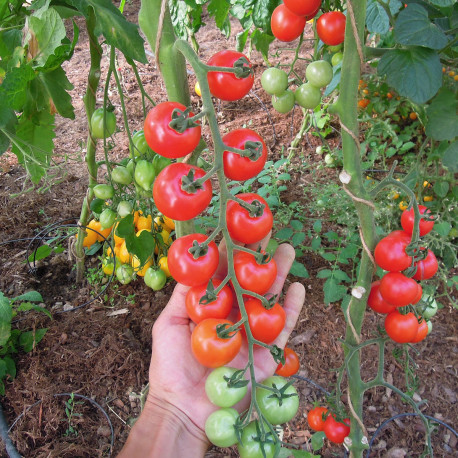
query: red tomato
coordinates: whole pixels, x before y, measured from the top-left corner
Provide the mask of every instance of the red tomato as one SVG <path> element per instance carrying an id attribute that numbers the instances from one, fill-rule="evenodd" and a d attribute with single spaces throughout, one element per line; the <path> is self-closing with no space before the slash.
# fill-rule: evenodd
<path id="1" fill-rule="evenodd" d="M 325 407 L 317 406 L 308 412 L 307 417 L 308 423 L 310 427 L 315 431 L 323 431 L 324 429 L 325 419 L 324 421 L 323 417 L 329 410 Z"/>
<path id="2" fill-rule="evenodd" d="M 422 319 L 418 325 L 418 328 L 415 337 L 409 342 L 412 343 L 417 343 L 425 339 L 428 333 L 428 324 L 426 320 Z"/>
<path id="3" fill-rule="evenodd" d="M 184 157 L 195 149 L 199 142 L 201 137 L 201 126 L 187 128 L 182 134 L 169 126 L 172 119 L 172 112 L 177 109 L 183 111 L 187 108 L 178 102 L 162 102 L 149 111 L 144 124 L 144 134 L 146 141 L 151 149 L 160 155 L 169 158 L 177 158 Z M 191 111 L 187 117 L 191 117 L 194 115 Z"/>
<path id="4" fill-rule="evenodd" d="M 368 304 L 370 308 L 376 312 L 385 314 L 389 313 L 393 311 L 397 308 L 395 305 L 390 304 L 384 300 L 379 290 L 380 280 L 372 282 L 371 289 L 368 299 Z"/>
<path id="5" fill-rule="evenodd" d="M 277 274 L 277 267 L 274 259 L 272 258 L 265 264 L 258 264 L 254 255 L 239 250 L 234 256 L 234 268 L 236 277 L 239 283 L 242 288 L 256 293 L 262 295 L 268 292 L 268 291 L 274 282 Z"/>
<path id="6" fill-rule="evenodd" d="M 394 341 L 398 343 L 407 343 L 412 341 L 416 336 L 418 328 L 418 321 L 415 315 L 411 311 L 405 315 L 401 314 L 397 309 L 386 316 L 385 321 L 385 329 L 389 337 Z"/>
<path id="7" fill-rule="evenodd" d="M 405 231 L 401 230 L 395 230 L 388 234 L 387 237 L 391 237 L 404 238 L 410 243 L 411 239 L 411 235 L 407 234 Z"/>
<path id="8" fill-rule="evenodd" d="M 248 157 L 243 157 L 235 152 L 225 151 L 223 156 L 224 172 L 227 178 L 239 181 L 251 178 L 257 175 L 263 168 L 267 158 L 267 148 L 262 138 L 254 131 L 250 129 L 237 129 L 225 135 L 222 139 L 225 145 L 242 150 L 246 149 L 247 142 L 251 143 L 256 142 L 260 143 L 260 156 L 256 159 L 252 159 Z"/>
<path id="9" fill-rule="evenodd" d="M 332 46 L 338 45 L 344 41 L 346 18 L 342 12 L 338 11 L 333 11 L 322 14 L 318 19 L 316 23 L 317 34 L 321 40 L 326 44 Z"/>
<path id="10" fill-rule="evenodd" d="M 326 419 L 323 430 L 327 438 L 332 442 L 339 444 L 343 443 L 345 438 L 349 435 L 350 431 L 350 421 L 348 418 L 343 420 L 344 423 L 337 421 L 331 413 Z"/>
<path id="11" fill-rule="evenodd" d="M 183 179 L 192 169 L 194 172 L 194 180 L 205 176 L 205 171 L 198 167 L 185 163 L 180 162 L 178 163 L 173 163 L 164 168 L 155 179 L 153 187 L 153 199 L 159 211 L 169 218 L 180 221 L 190 220 L 199 214 L 209 205 L 212 195 L 212 189 L 210 180 L 205 181 L 201 188 L 192 193 L 182 189 Z"/>
<path id="12" fill-rule="evenodd" d="M 198 234 L 190 234 L 179 238 L 173 242 L 169 249 L 167 257 L 169 271 L 173 278 L 178 282 L 188 286 L 194 286 L 204 284 L 206 285 L 217 269 L 219 261 L 219 253 L 216 245 L 212 240 L 208 245 L 206 253 L 196 259 L 192 253 L 188 249 L 192 248 L 195 241 L 202 245 L 207 239 L 207 235 Z"/>
<path id="13" fill-rule="evenodd" d="M 192 333 L 191 340 L 191 346 L 193 354 L 200 364 L 207 367 L 214 368 L 223 366 L 229 363 L 237 354 L 241 347 L 242 341 L 241 332 L 236 332 L 231 338 L 221 338 L 217 336 L 216 327 L 221 324 L 233 325 L 232 321 L 212 318 L 208 318 L 200 322 L 195 328 Z"/>
<path id="14" fill-rule="evenodd" d="M 306 21 L 305 17 L 298 16 L 290 11 L 284 4 L 281 4 L 276 7 L 271 16 L 271 27 L 273 35 L 279 40 L 285 42 L 289 42 L 294 40 L 300 36 L 305 27 Z"/>
<path id="15" fill-rule="evenodd" d="M 250 244 L 258 242 L 264 238 L 269 233 L 272 228 L 273 222 L 273 216 L 267 203 L 262 197 L 254 193 L 244 193 L 235 196 L 251 205 L 255 201 L 265 206 L 264 207 L 260 216 L 251 216 L 248 210 L 244 208 L 238 203 L 232 200 L 228 202 L 226 211 L 227 227 L 231 238 L 235 240 L 246 244 Z"/>
<path id="16" fill-rule="evenodd" d="M 416 281 L 398 272 L 388 272 L 381 280 L 379 290 L 384 300 L 393 305 L 400 307 L 416 303 L 421 287 Z"/>
<path id="17" fill-rule="evenodd" d="M 299 357 L 297 353 L 289 347 L 285 347 L 284 351 L 285 363 L 283 364 L 279 363 L 276 370 L 275 374 L 281 376 L 285 377 L 289 377 L 295 374 L 299 371 L 300 365 Z"/>
<path id="18" fill-rule="evenodd" d="M 248 323 L 251 331 L 254 338 L 265 343 L 270 343 L 275 340 L 284 328 L 286 320 L 286 314 L 283 308 L 277 302 L 272 308 L 268 309 L 265 308 L 260 300 L 256 298 L 250 298 L 245 301 L 245 308 L 248 315 Z M 238 321 L 241 315 L 239 314 Z"/>
<path id="19" fill-rule="evenodd" d="M 207 288 L 207 284 L 200 284 L 202 285 L 193 286 L 188 292 L 185 300 L 187 313 L 193 322 L 198 323 L 203 320 L 209 318 L 219 318 L 226 319 L 232 308 L 234 297 L 233 293 L 229 285 L 225 285 L 218 294 L 216 300 L 206 303 L 200 303 L 200 301 L 206 294 Z M 221 280 L 213 279 L 212 282 L 215 289 L 221 284 Z"/>
<path id="20" fill-rule="evenodd" d="M 436 257 L 432 251 L 429 249 L 426 258 L 415 263 L 417 270 L 415 274 L 412 278 L 416 280 L 426 280 L 432 278 L 436 273 L 438 269 L 438 262 Z"/>
<path id="21" fill-rule="evenodd" d="M 411 241 L 406 237 L 388 236 L 379 241 L 375 248 L 374 254 L 375 260 L 379 267 L 387 271 L 394 272 L 403 271 L 412 265 L 412 257 L 406 253 L 406 248 Z"/>
<path id="22" fill-rule="evenodd" d="M 401 216 L 401 224 L 405 232 L 412 235 L 413 231 L 414 219 L 414 212 L 412 207 L 412 209 L 404 211 Z M 420 221 L 419 232 L 420 236 L 423 236 L 427 234 L 432 230 L 434 225 L 434 221 L 426 221 L 422 218 Z M 419 205 L 420 214 L 431 214 L 430 210 L 426 207 L 422 205 Z"/>
<path id="23" fill-rule="evenodd" d="M 310 16 L 320 8 L 321 4 L 321 0 L 284 0 L 284 5 L 294 14 L 298 16 Z"/>
<path id="24" fill-rule="evenodd" d="M 237 78 L 235 74 L 226 72 L 222 72 L 210 71 L 207 75 L 209 87 L 212 95 L 222 100 L 229 101 L 233 101 L 238 100 L 245 96 L 249 92 L 253 85 L 254 81 L 254 76 L 252 73 L 244 78 Z M 252 65 L 244 54 L 231 50 L 223 50 L 213 55 L 208 62 L 208 66 L 229 67 L 233 67 L 235 62 L 240 58 L 244 58 L 248 61 L 250 69 Z"/>

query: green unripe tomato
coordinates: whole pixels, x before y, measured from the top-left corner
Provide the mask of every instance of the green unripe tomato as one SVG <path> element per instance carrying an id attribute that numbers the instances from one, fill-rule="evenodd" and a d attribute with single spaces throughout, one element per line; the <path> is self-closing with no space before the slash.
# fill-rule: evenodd
<path id="1" fill-rule="evenodd" d="M 131 203 L 127 201 L 122 201 L 118 203 L 117 211 L 118 215 L 122 218 L 132 213 L 133 209 L 133 207 Z"/>
<path id="2" fill-rule="evenodd" d="M 288 113 L 294 107 L 295 99 L 294 93 L 289 89 L 278 95 L 272 95 L 272 104 L 275 110 L 281 113 Z"/>
<path id="3" fill-rule="evenodd" d="M 136 157 L 143 156 L 149 150 L 151 150 L 148 145 L 145 138 L 144 132 L 143 130 L 139 130 L 132 135 L 133 151 L 133 155 L 132 153 L 132 148 L 130 144 L 129 143 L 129 148 L 131 156 L 134 155 Z"/>
<path id="4" fill-rule="evenodd" d="M 283 93 L 287 89 L 288 85 L 288 77 L 286 72 L 278 68 L 272 67 L 264 71 L 261 77 L 261 84 L 264 90 L 271 95 L 279 95 Z"/>
<path id="5" fill-rule="evenodd" d="M 258 427 L 260 431 L 260 425 L 258 420 L 256 420 L 251 422 L 242 430 L 241 441 L 237 446 L 238 451 L 240 458 L 261 458 L 265 456 L 265 458 L 273 458 L 275 455 L 275 446 L 272 435 L 269 430 L 266 424 L 264 426 L 264 430 L 267 434 L 266 440 L 261 448 L 261 442 L 257 439 L 259 436 Z"/>
<path id="6" fill-rule="evenodd" d="M 230 379 L 238 369 L 230 367 L 225 366 L 214 369 L 208 376 L 205 383 L 205 389 L 207 396 L 212 403 L 220 407 L 231 407 L 243 399 L 247 392 L 247 385 L 243 386 L 228 386 L 228 381 L 224 379 L 226 378 Z"/>
<path id="7" fill-rule="evenodd" d="M 111 111 L 106 111 L 105 122 L 106 120 L 105 131 L 104 128 L 104 108 L 97 108 L 93 113 L 91 119 L 91 129 L 92 137 L 98 139 L 102 139 L 111 136 L 115 132 L 116 128 L 116 118 L 115 114 Z"/>
<path id="8" fill-rule="evenodd" d="M 325 155 L 324 160 L 327 166 L 328 165 L 330 167 L 334 166 L 335 160 L 333 156 L 329 153 Z"/>
<path id="9" fill-rule="evenodd" d="M 426 294 L 422 296 L 421 305 L 419 310 L 417 309 L 422 316 L 427 320 L 434 316 L 437 313 L 438 309 L 438 305 L 436 301 L 432 296 Z"/>
<path id="10" fill-rule="evenodd" d="M 116 219 L 117 215 L 118 214 L 109 208 L 105 208 L 100 215 L 99 220 L 101 224 L 102 229 L 106 229 L 112 227 Z"/>
<path id="11" fill-rule="evenodd" d="M 144 281 L 146 285 L 155 291 L 158 291 L 162 289 L 166 283 L 167 279 L 166 275 L 163 271 L 159 269 L 155 269 L 154 267 L 149 267 L 146 271 L 144 277 Z"/>
<path id="12" fill-rule="evenodd" d="M 171 159 L 158 155 L 156 155 L 153 160 L 152 162 L 154 167 L 155 176 L 156 176 L 166 167 L 172 163 Z"/>
<path id="13" fill-rule="evenodd" d="M 321 94 L 320 90 L 316 87 L 309 83 L 303 83 L 295 92 L 295 99 L 298 104 L 304 108 L 309 109 L 314 109 L 321 101 Z"/>
<path id="14" fill-rule="evenodd" d="M 136 164 L 134 175 L 136 183 L 145 191 L 152 191 L 153 184 L 155 177 L 155 172 L 154 165 L 150 162 L 146 160 L 138 160 Z"/>
<path id="15" fill-rule="evenodd" d="M 328 62 L 323 60 L 319 60 L 310 63 L 307 67 L 306 72 L 306 78 L 314 87 L 321 88 L 326 86 L 332 81 L 333 75 L 332 65 Z"/>
<path id="16" fill-rule="evenodd" d="M 134 270 L 132 266 L 128 264 L 120 264 L 116 269 L 116 276 L 119 282 L 125 285 L 131 282 L 133 278 L 134 274 Z"/>
<path id="17" fill-rule="evenodd" d="M 331 62 L 332 66 L 336 66 L 340 64 L 342 62 L 343 58 L 343 54 L 342 52 L 338 52 L 332 55 Z"/>
<path id="18" fill-rule="evenodd" d="M 328 46 L 329 51 L 333 53 L 335 53 L 339 51 L 343 48 L 343 44 L 342 43 L 338 45 L 332 45 Z"/>
<path id="19" fill-rule="evenodd" d="M 124 185 L 129 185 L 132 181 L 132 176 L 128 169 L 126 167 L 120 166 L 116 166 L 112 171 L 112 177 L 113 181 L 119 184 Z"/>
<path id="20" fill-rule="evenodd" d="M 129 160 L 126 166 L 126 168 L 129 172 L 132 177 L 134 176 L 135 164 L 133 160 L 131 160 L 133 159 Z"/>
<path id="21" fill-rule="evenodd" d="M 99 184 L 93 187 L 93 189 L 95 197 L 104 200 L 111 199 L 114 195 L 114 189 L 111 185 L 105 184 Z"/>
<path id="22" fill-rule="evenodd" d="M 234 408 L 222 408 L 210 414 L 205 423 L 205 432 L 210 442 L 219 447 L 229 447 L 237 443 L 237 438 L 234 426 L 237 420 L 239 414 Z"/>
<path id="23" fill-rule="evenodd" d="M 426 320 L 427 326 L 428 326 L 428 330 L 427 335 L 429 335 L 431 333 L 433 326 L 431 321 L 430 320 Z"/>

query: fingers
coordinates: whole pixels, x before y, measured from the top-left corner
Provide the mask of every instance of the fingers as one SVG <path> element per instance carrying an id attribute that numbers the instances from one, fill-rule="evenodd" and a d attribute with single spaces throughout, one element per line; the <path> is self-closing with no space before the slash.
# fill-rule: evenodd
<path id="1" fill-rule="evenodd" d="M 187 286 L 177 283 L 175 287 L 168 303 L 160 315 L 159 319 L 163 317 L 168 319 L 172 317 L 183 318 L 189 319 L 187 312 L 186 313 L 185 298 L 187 293 L 190 288 Z"/>
<path id="2" fill-rule="evenodd" d="M 293 262 L 295 257 L 295 253 L 294 249 L 291 245 L 287 244 L 281 244 L 277 249 L 274 256 L 274 259 L 277 265 L 277 275 L 275 280 L 269 292 L 275 295 L 279 294 L 282 290 L 285 280 L 288 274 Z"/>

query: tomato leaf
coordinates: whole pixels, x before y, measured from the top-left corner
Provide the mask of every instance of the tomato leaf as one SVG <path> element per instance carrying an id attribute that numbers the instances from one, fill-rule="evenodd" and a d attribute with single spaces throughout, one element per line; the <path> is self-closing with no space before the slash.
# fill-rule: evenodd
<path id="1" fill-rule="evenodd" d="M 38 261 L 47 257 L 51 254 L 53 250 L 50 246 L 45 244 L 46 245 L 42 245 L 39 247 L 33 252 L 28 256 L 28 261 L 31 262 Z"/>
<path id="2" fill-rule="evenodd" d="M 347 287 L 339 284 L 333 277 L 329 277 L 326 281 L 323 288 L 325 294 L 324 301 L 327 304 L 341 300 L 345 295 L 347 291 Z"/>
<path id="3" fill-rule="evenodd" d="M 0 87 L 0 100 L 3 107 L 9 107 L 17 111 L 21 111 L 27 100 L 27 87 L 30 81 L 34 79 L 36 75 L 34 71 L 30 65 L 20 65 L 22 66 L 13 68 L 7 73 L 1 86 Z"/>
<path id="4" fill-rule="evenodd" d="M 458 134 L 458 125 L 456 112 L 457 110 L 457 101 L 453 92 L 447 88 L 441 88 L 441 89 L 431 102 L 431 104 L 426 108 L 426 112 L 428 119 L 425 129 L 427 135 L 438 141 L 445 140 L 453 140 Z"/>
<path id="5" fill-rule="evenodd" d="M 386 12 L 381 4 L 375 0 L 369 0 L 367 6 L 366 19 L 366 23 L 368 31 L 372 33 L 381 34 L 386 34 L 389 30 L 390 25 L 389 22 L 389 18 Z"/>
<path id="6" fill-rule="evenodd" d="M 98 214 L 102 213 L 102 212 L 105 207 L 105 201 L 102 199 L 96 198 L 91 201 L 90 207 L 91 211 Z"/>
<path id="7" fill-rule="evenodd" d="M 303 278 L 309 278 L 309 274 L 305 266 L 299 262 L 294 260 L 290 270 L 290 274 Z"/>
<path id="8" fill-rule="evenodd" d="M 33 350 L 38 343 L 42 340 L 47 331 L 47 327 L 42 329 L 39 329 L 35 331 L 22 332 L 19 338 L 19 343 L 23 348 L 24 352 L 29 352 Z"/>
<path id="9" fill-rule="evenodd" d="M 442 68 L 438 54 L 431 49 L 419 47 L 411 47 L 407 49 L 397 49 L 391 50 L 384 55 L 381 59 L 378 66 L 378 70 L 381 75 L 386 75 L 388 84 L 394 88 L 401 95 L 409 98 L 416 103 L 422 104 L 429 100 L 436 94 L 442 83 Z"/>
<path id="10" fill-rule="evenodd" d="M 451 143 L 448 148 L 444 152 L 442 158 L 442 162 L 443 166 L 449 169 L 453 173 L 458 172 L 458 142 L 454 141 L 456 142 Z"/>
<path id="11" fill-rule="evenodd" d="M 17 311 L 27 311 L 32 310 L 43 313 L 47 316 L 52 319 L 52 315 L 51 314 L 48 310 L 43 307 L 33 304 L 29 302 L 24 302 L 20 304 L 20 305 L 17 309 Z"/>
<path id="12" fill-rule="evenodd" d="M 59 114 L 64 117 L 71 119 L 75 118 L 74 110 L 71 101 L 71 97 L 67 91 L 73 90 L 73 86 L 69 81 L 62 67 L 58 67 L 54 71 L 39 74 L 38 78 L 46 90 L 49 96 L 52 100 Z"/>
<path id="13" fill-rule="evenodd" d="M 42 296 L 39 292 L 35 291 L 30 291 L 16 297 L 10 300 L 13 302 L 17 301 L 21 301 L 40 302 L 44 302 Z"/>
<path id="14" fill-rule="evenodd" d="M 314 433 L 311 437 L 311 444 L 314 451 L 318 451 L 319 450 L 323 447 L 324 443 L 325 433 L 322 431 L 321 431 Z"/>
<path id="15" fill-rule="evenodd" d="M 96 241 L 91 247 L 86 249 L 85 254 L 88 256 L 90 256 L 98 252 L 101 247 L 102 247 L 102 243 L 100 241 Z"/>
<path id="16" fill-rule="evenodd" d="M 209 14 L 215 18 L 215 22 L 218 28 L 222 30 L 225 25 L 231 5 L 227 0 L 210 0 L 207 7 Z"/>
<path id="17" fill-rule="evenodd" d="M 12 307 L 9 299 L 5 297 L 3 293 L 0 290 L 0 346 L 5 345 L 10 337 L 11 333 Z"/>
<path id="18" fill-rule="evenodd" d="M 264 56 L 268 56 L 269 45 L 274 41 L 275 37 L 267 33 L 263 32 L 256 28 L 251 35 L 251 39 L 257 50 Z"/>

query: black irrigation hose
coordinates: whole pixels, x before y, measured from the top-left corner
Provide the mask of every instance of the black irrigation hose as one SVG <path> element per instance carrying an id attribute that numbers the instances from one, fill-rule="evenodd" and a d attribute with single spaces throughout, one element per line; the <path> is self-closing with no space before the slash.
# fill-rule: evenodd
<path id="1" fill-rule="evenodd" d="M 259 103 L 265 112 L 267 113 L 268 119 L 272 128 L 273 136 L 273 142 L 271 146 L 270 144 L 270 148 L 274 148 L 277 142 L 277 138 L 275 128 L 275 126 L 271 116 L 270 112 L 267 107 L 261 99 L 255 92 L 251 90 L 249 93 L 250 96 L 256 98 Z"/>
<path id="2" fill-rule="evenodd" d="M 10 432 L 21 418 L 27 414 L 31 409 L 42 402 L 41 399 L 28 407 L 25 411 L 18 415 L 9 428 L 8 427 L 3 412 L 1 404 L 0 405 L 0 432 L 3 440 L 6 446 L 7 453 L 10 458 L 20 458 L 21 456 L 17 451 L 9 436 Z M 100 410 L 106 419 L 109 425 L 111 434 L 110 443 L 110 452 L 109 456 L 111 456 L 114 445 L 114 429 L 109 416 L 102 406 L 92 399 L 83 395 L 76 393 L 59 393 L 53 395 L 53 397 L 74 396 L 85 400 L 91 403 L 95 407 Z"/>

